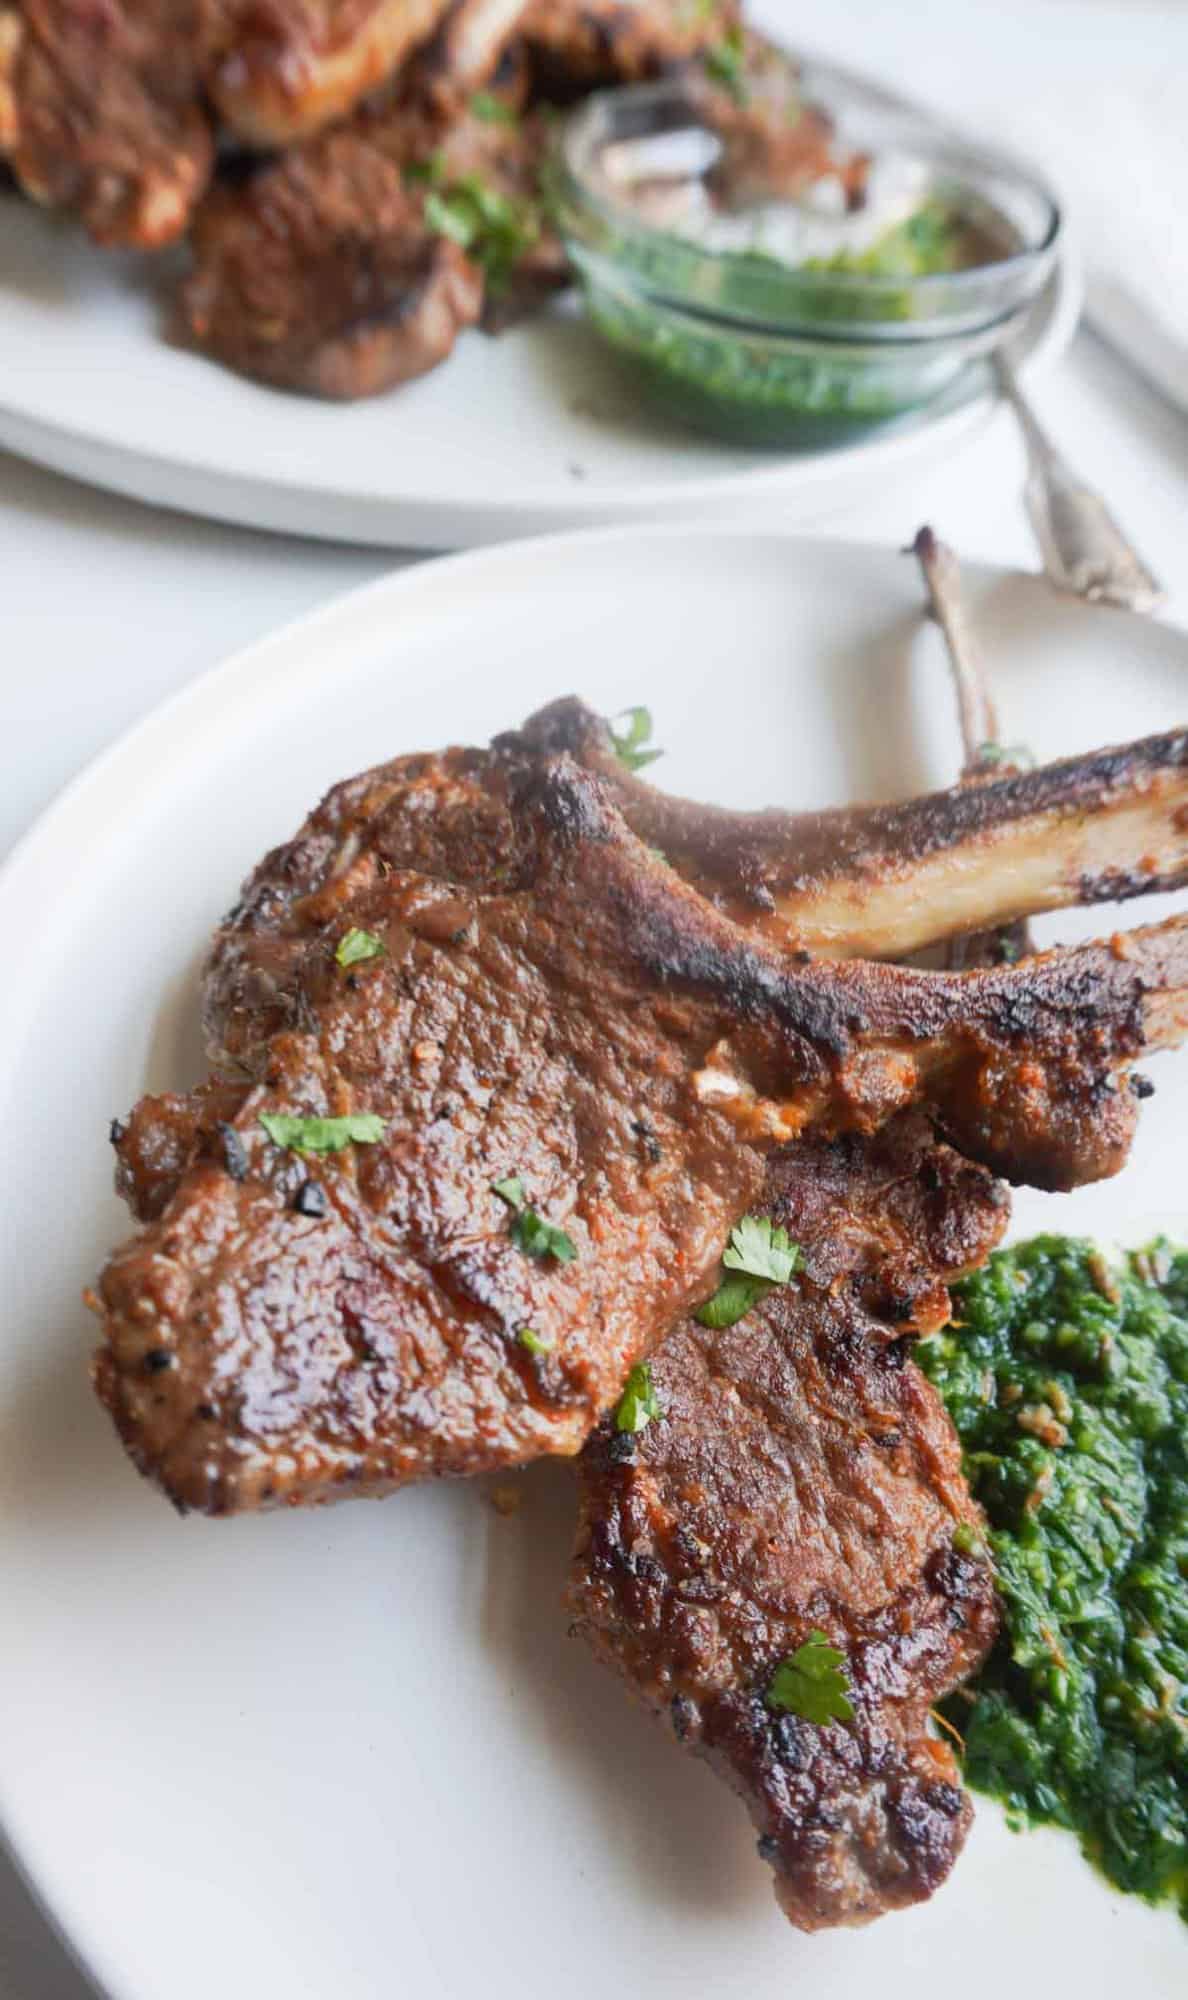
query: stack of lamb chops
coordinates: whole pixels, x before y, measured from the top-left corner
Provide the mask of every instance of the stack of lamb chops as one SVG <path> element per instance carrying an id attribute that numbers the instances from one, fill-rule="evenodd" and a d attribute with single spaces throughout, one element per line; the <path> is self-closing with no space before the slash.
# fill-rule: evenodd
<path id="1" fill-rule="evenodd" d="M 460 331 L 480 320 L 494 329 L 537 305 L 567 282 L 566 260 L 540 199 L 540 175 L 557 109 L 598 87 L 679 72 L 742 171 L 793 193 L 834 168 L 830 120 L 799 100 L 793 65 L 740 24 L 737 0 L 100 0 L 0 0 L 0 156 L 32 198 L 78 214 L 99 243 L 157 250 L 185 238 L 192 256 L 173 314 L 175 335 L 252 377 L 332 398 L 367 396 L 424 372 L 448 356 Z M 866 162 L 853 160 L 838 169 L 850 194 L 859 193 Z M 715 52 L 726 50 L 725 76 L 715 81 Z"/>
<path id="2" fill-rule="evenodd" d="M 876 961 L 1044 910 L 1188 881 L 1188 731 L 1028 772 L 1006 770 L 922 801 L 822 814 L 737 814 L 665 797 L 625 769 L 606 725 L 575 701 L 559 702 L 492 746 L 402 758 L 334 788 L 293 840 L 266 858 L 215 940 L 205 984 L 212 1077 L 188 1095 L 144 1099 L 114 1132 L 119 1184 L 142 1226 L 102 1273 L 96 1384 L 135 1462 L 180 1506 L 216 1514 L 390 1491 L 414 1477 L 505 1469 L 544 1454 L 578 1454 L 581 1517 L 568 1598 L 578 1630 L 749 1804 L 783 1909 L 801 1927 L 860 1921 L 927 1896 L 949 1869 L 970 1818 L 952 1752 L 927 1726 L 930 1706 L 977 1667 L 996 1633 L 995 1596 L 951 1424 L 909 1356 L 914 1338 L 946 1321 L 949 1282 L 985 1259 L 1008 1221 L 1007 1178 L 1060 1188 L 1118 1170 L 1146 1087 L 1130 1064 L 1188 1027 L 1188 921 L 956 974 Z M 800 1246 L 796 1273 L 717 1329 L 695 1316 L 719 1283 L 724 1245 L 749 1213 Z M 850 1714 L 818 1723 L 770 1706 L 772 1672 L 817 1632 L 844 1655 Z M 646 1423 L 613 1414 L 632 1370 L 647 1357 Z"/>

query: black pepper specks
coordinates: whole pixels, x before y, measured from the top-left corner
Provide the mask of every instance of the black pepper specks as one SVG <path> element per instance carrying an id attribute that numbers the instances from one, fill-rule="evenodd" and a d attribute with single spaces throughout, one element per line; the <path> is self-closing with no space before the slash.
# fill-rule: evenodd
<path id="1" fill-rule="evenodd" d="M 224 1165 L 227 1172 L 233 1180 L 241 1183 L 248 1175 L 248 1158 L 243 1139 L 233 1126 L 221 1120 L 217 1127 L 222 1145 Z"/>
<path id="2" fill-rule="evenodd" d="M 320 1218 L 327 1214 L 328 1200 L 324 1187 L 315 1180 L 307 1179 L 298 1188 L 294 1197 L 293 1206 L 296 1212 L 307 1217 Z"/>
<path id="3" fill-rule="evenodd" d="M 144 1357 L 144 1369 L 150 1374 L 162 1372 L 175 1365 L 175 1358 L 169 1350 L 159 1348 L 148 1351 Z"/>
<path id="4" fill-rule="evenodd" d="M 113 1118 L 110 1123 L 109 1130 L 109 1141 L 112 1146 L 118 1146 L 126 1136 L 127 1126 L 118 1118 Z"/>
<path id="5" fill-rule="evenodd" d="M 1129 1079 L 1132 1095 L 1140 1101 L 1151 1098 L 1155 1092 L 1155 1085 L 1148 1077 L 1139 1073 L 1133 1073 Z"/>
<path id="6" fill-rule="evenodd" d="M 649 1121 L 643 1118 L 638 1118 L 631 1121 L 631 1130 L 640 1141 L 645 1155 L 651 1164 L 656 1164 L 662 1159 L 662 1149 L 655 1136 L 654 1130 Z"/>

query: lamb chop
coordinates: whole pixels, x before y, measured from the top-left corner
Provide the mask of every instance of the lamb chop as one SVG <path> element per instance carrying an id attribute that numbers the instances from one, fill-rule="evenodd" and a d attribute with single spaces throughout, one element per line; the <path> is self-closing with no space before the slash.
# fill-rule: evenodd
<path id="1" fill-rule="evenodd" d="M 389 1489 L 424 1474 L 473 1472 L 578 1449 L 639 1358 L 708 1290 L 722 1243 L 761 1191 L 768 1154 L 791 1139 L 876 1129 L 918 1101 L 969 1157 L 1044 1186 L 1063 1186 L 1118 1169 L 1136 1114 L 1126 1070 L 1136 1053 L 1181 1036 L 1188 938 L 1177 924 L 1003 968 L 952 976 L 867 964 L 800 963 L 743 931 L 633 833 L 608 782 L 566 754 L 541 753 L 533 729 L 481 751 L 406 758 L 336 788 L 292 843 L 267 859 L 217 940 L 208 977 L 207 1028 L 217 1076 L 188 1099 L 146 1100 L 116 1137 L 123 1188 L 147 1226 L 109 1262 L 99 1289 L 107 1326 L 95 1380 L 134 1458 L 179 1504 L 215 1512 Z"/>
<path id="2" fill-rule="evenodd" d="M 100 8 L 84 0 L 23 0 L 19 11 L 0 8 L 0 147 L 24 191 L 40 202 L 76 211 L 99 242 L 156 248 L 180 235 L 213 167 L 214 138 L 202 98 L 203 80 L 217 35 L 211 0 L 115 0 Z"/>
<path id="3" fill-rule="evenodd" d="M 447 0 L 112 0 L 98 8 L 88 0 L 21 0 L 20 10 L 0 10 L 0 147 L 25 191 L 40 201 L 76 212 L 99 242 L 155 249 L 183 234 L 215 163 L 211 103 L 232 135 L 248 145 L 272 149 L 311 134 L 347 114 L 364 95 L 385 81 L 438 25 Z"/>
<path id="4" fill-rule="evenodd" d="M 950 1749 L 927 1729 L 931 1704 L 979 1667 L 995 1631 L 991 1570 L 972 1556 L 980 1538 L 953 1428 L 907 1353 L 908 1336 L 937 1329 L 948 1319 L 947 1281 L 982 1262 L 1005 1229 L 1008 1191 L 953 1155 L 915 1118 L 893 1123 L 874 1139 L 803 1145 L 772 1155 L 761 1210 L 802 1246 L 795 1286 L 770 1294 L 725 1331 L 684 1320 L 650 1363 L 656 1418 L 638 1434 L 604 1422 L 578 1459 L 580 1515 L 568 1594 L 575 1630 L 694 1754 L 707 1758 L 750 1807 L 784 1913 L 802 1929 L 861 1922 L 931 1894 L 957 1857 L 971 1814 Z M 965 625 L 955 559 L 925 530 L 915 544 L 950 653 L 966 755 L 964 783 L 985 778 L 998 724 Z M 790 1713 L 777 1702 L 779 1663 L 813 1647 L 813 1634 L 835 1643 L 854 1708 Z M 998 932 L 958 938 L 961 963 L 1000 963 Z"/>
<path id="5" fill-rule="evenodd" d="M 538 113 L 497 120 L 472 111 L 447 118 L 432 108 L 415 78 L 389 101 L 364 105 L 350 122 L 282 155 L 239 184 L 216 188 L 201 206 L 192 231 L 193 269 L 178 298 L 181 336 L 242 372 L 279 385 L 333 397 L 367 396 L 427 371 L 450 353 L 459 332 L 477 321 L 486 302 L 505 303 L 514 292 L 538 297 L 568 280 L 564 256 L 537 203 L 537 173 L 548 133 Z M 522 81 L 514 72 L 504 100 L 514 112 Z"/>
<path id="6" fill-rule="evenodd" d="M 929 1896 L 951 1868 L 972 1818 L 951 1748 L 928 1729 L 931 1706 L 979 1667 L 998 1629 L 992 1571 L 974 1552 L 978 1514 L 961 1473 L 959 1442 L 939 1399 L 908 1357 L 911 1337 L 948 1319 L 947 1282 L 984 1260 L 1001 1235 L 1008 1213 L 1005 1189 L 935 1141 L 925 1123 L 912 1115 L 872 1138 L 806 1142 L 771 1156 L 760 1209 L 802 1247 L 799 1273 L 727 1329 L 711 1330 L 689 1317 L 661 1344 L 650 1364 L 658 1415 L 636 1434 L 605 1421 L 579 1459 L 580 1519 L 568 1594 L 576 1629 L 689 1750 L 710 1762 L 751 1811 L 784 1913 L 801 1929 L 859 1923 Z M 790 1712 L 778 1702 L 777 1669 L 817 1634 L 842 1654 L 852 1716 Z"/>

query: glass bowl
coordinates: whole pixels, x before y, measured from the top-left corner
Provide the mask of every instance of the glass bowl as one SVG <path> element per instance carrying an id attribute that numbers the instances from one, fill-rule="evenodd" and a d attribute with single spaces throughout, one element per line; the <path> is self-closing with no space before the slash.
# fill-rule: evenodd
<path id="1" fill-rule="evenodd" d="M 588 100 L 564 126 L 556 149 L 552 188 L 554 211 L 595 328 L 635 369 L 650 395 L 686 421 L 735 441 L 763 444 L 814 443 L 899 416 L 945 392 L 971 363 L 1012 336 L 1053 270 L 1062 231 L 1058 204 L 1040 180 L 1018 165 L 863 91 L 842 73 L 817 64 L 797 81 L 803 100 L 829 113 L 838 154 L 867 153 L 877 189 L 918 204 L 939 200 L 992 246 L 993 261 L 922 275 L 828 268 L 818 245 L 846 247 L 888 208 L 831 216 L 805 203 L 763 203 L 720 217 L 701 198 L 705 174 L 721 149 L 691 90 L 678 79 L 600 94 Z M 773 229 L 814 261 L 769 248 Z M 676 218 L 668 194 L 656 220 L 655 189 L 675 192 Z"/>

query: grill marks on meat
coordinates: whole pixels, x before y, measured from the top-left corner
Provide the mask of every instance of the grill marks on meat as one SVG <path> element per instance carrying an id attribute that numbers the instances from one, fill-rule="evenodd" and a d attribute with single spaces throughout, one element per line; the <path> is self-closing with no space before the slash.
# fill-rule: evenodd
<path id="1" fill-rule="evenodd" d="M 827 958 L 904 956 L 939 940 L 1051 910 L 1168 891 L 1188 884 L 1188 730 L 1181 729 L 1024 771 L 1009 767 L 938 793 L 895 803 L 804 814 L 781 811 L 738 812 L 668 796 L 623 770 L 605 722 L 576 700 L 561 700 L 540 711 L 524 728 L 523 741 L 542 754 L 567 752 L 613 787 L 618 806 L 642 840 L 661 849 L 678 870 L 753 934 Z"/>
<path id="2" fill-rule="evenodd" d="M 684 1321 L 654 1355 L 651 1371 L 665 1413 L 632 1438 L 603 1425 L 579 1461 L 581 1515 L 568 1598 L 579 1632 L 686 1747 L 709 1762 L 749 1806 L 783 1911 L 802 1929 L 863 1921 L 931 1895 L 959 1853 L 971 1816 L 950 1748 L 928 1731 L 928 1709 L 980 1665 L 998 1622 L 989 1567 L 953 1549 L 954 1524 L 977 1518 L 960 1470 L 960 1447 L 936 1395 L 905 1356 L 902 1334 L 944 1322 L 947 1281 L 983 1259 L 1001 1235 L 1007 1212 L 1002 1189 L 934 1142 L 913 1119 L 873 1140 L 807 1144 L 772 1158 L 761 1206 L 803 1245 L 804 1272 L 725 1332 Z M 774 1667 L 819 1628 L 846 1654 L 856 1719 L 822 1726 L 771 1711 L 763 1698 Z"/>
<path id="3" fill-rule="evenodd" d="M 346 1488 L 377 1494 L 423 1474 L 471 1472 L 578 1449 L 636 1360 L 707 1291 L 727 1231 L 754 1202 L 773 1141 L 878 1127 L 919 1098 L 972 1156 L 1048 1186 L 1115 1170 L 1129 1144 L 1135 1101 L 1114 1076 L 1143 1043 L 1148 1015 L 1173 1034 L 1180 1002 L 1151 989 L 1188 983 L 1188 945 L 1176 927 L 1019 966 L 959 976 L 868 966 L 795 965 L 748 938 L 633 836 L 601 780 L 566 757 L 538 757 L 513 738 L 498 750 L 403 759 L 336 788 L 290 845 L 267 858 L 215 943 L 207 983 L 207 1033 L 221 1078 L 239 1074 L 244 1095 L 229 1102 L 217 1077 L 193 1100 L 141 1105 L 117 1147 L 122 1181 L 147 1227 L 111 1259 L 99 1286 L 107 1324 L 95 1381 L 137 1463 L 183 1505 L 215 1511 L 325 1499 Z M 340 1115 L 365 1111 L 385 1121 L 384 1139 L 308 1163 L 265 1139 L 260 1114 Z M 492 1183 L 519 1174 L 536 1209 L 574 1239 L 576 1263 L 536 1263 L 516 1248 Z M 380 934 L 387 954 L 344 974 L 332 954 L 352 925 Z M 517 1338 L 526 1325 L 549 1350 L 533 1356 Z"/>

